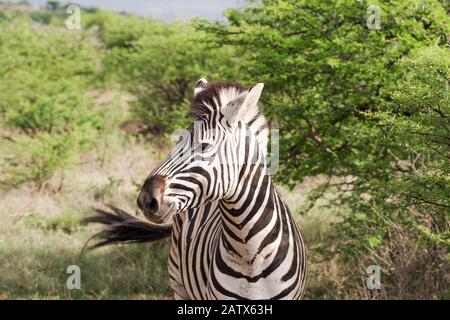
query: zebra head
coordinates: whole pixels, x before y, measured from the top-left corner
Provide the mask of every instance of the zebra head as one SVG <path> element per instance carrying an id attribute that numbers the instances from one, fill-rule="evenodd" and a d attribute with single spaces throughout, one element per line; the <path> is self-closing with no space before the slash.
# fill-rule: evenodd
<path id="1" fill-rule="evenodd" d="M 200 79 L 196 85 L 189 115 L 194 116 L 195 120 L 188 129 L 184 131 L 170 155 L 153 170 L 147 178 L 137 199 L 138 205 L 149 220 L 156 222 L 165 222 L 174 214 L 187 210 L 200 207 L 214 201 L 231 198 L 235 194 L 243 175 L 251 173 L 248 168 L 252 165 L 265 168 L 265 157 L 267 152 L 268 126 L 267 121 L 261 112 L 258 103 L 263 87 L 262 83 L 257 84 L 249 90 L 233 82 L 223 81 L 209 84 L 206 80 Z"/>

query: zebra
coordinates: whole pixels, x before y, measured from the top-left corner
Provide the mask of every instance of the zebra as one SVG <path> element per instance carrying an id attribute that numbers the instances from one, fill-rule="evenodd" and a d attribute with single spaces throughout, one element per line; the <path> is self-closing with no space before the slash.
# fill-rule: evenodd
<path id="1" fill-rule="evenodd" d="M 264 86 L 261 82 L 248 90 L 233 81 L 208 82 L 202 78 L 196 84 L 189 114 L 197 119 L 184 133 L 168 157 L 153 170 L 145 181 L 137 199 L 137 204 L 147 219 L 158 224 L 145 222 L 115 207 L 112 212 L 98 210 L 96 215 L 88 218 L 86 222 L 98 222 L 108 227 L 95 236 L 101 240 L 93 247 L 122 242 L 145 242 L 171 237 L 171 245 L 168 264 L 170 286 L 176 299 L 300 299 L 304 296 L 307 272 L 305 246 L 301 233 L 288 208 L 273 184 L 266 163 L 268 136 L 268 122 L 262 113 L 258 102 Z"/>

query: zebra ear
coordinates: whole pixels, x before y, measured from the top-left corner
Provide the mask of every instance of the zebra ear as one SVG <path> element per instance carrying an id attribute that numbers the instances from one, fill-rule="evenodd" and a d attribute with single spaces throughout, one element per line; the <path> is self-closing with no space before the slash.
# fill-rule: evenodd
<path id="1" fill-rule="evenodd" d="M 207 88 L 208 84 L 208 81 L 206 79 L 202 78 L 203 79 L 199 79 L 196 84 L 194 90 L 194 96 L 195 96 L 202 91 Z"/>
<path id="2" fill-rule="evenodd" d="M 264 83 L 258 83 L 247 92 L 242 93 L 236 98 L 228 103 L 224 108 L 222 112 L 232 126 L 234 124 L 239 120 L 246 120 L 250 119 L 259 112 L 258 102 L 264 87 Z"/>
<path id="3" fill-rule="evenodd" d="M 250 90 L 243 104 L 240 109 L 240 113 L 243 114 L 249 113 L 253 110 L 257 109 L 257 105 L 261 95 L 264 85 L 263 83 L 259 83 L 250 89 Z"/>

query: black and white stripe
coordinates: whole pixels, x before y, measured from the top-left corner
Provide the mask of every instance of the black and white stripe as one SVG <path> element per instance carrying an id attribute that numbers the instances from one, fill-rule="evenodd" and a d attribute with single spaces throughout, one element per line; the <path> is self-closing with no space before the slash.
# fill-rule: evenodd
<path id="1" fill-rule="evenodd" d="M 179 141 L 169 157 L 153 170 L 143 187 L 137 203 L 149 219 L 160 221 L 172 220 L 171 245 L 169 264 L 170 283 L 176 298 L 181 299 L 300 299 L 304 293 L 307 274 L 304 241 L 288 209 L 273 184 L 266 165 L 267 141 L 268 130 L 267 123 L 258 106 L 258 100 L 263 87 L 260 83 L 248 91 L 242 87 L 230 82 L 208 83 L 202 79 L 197 85 L 191 111 L 196 120 Z"/>

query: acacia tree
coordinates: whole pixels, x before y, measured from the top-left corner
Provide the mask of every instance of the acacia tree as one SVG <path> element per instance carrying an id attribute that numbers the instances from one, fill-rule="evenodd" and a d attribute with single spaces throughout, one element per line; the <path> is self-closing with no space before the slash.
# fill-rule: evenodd
<path id="1" fill-rule="evenodd" d="M 250 83 L 256 80 L 265 83 L 265 108 L 280 130 L 280 170 L 275 179 L 292 187 L 308 176 L 326 175 L 329 179 L 310 195 L 313 201 L 328 191 L 336 193 L 332 204 L 341 210 L 342 221 L 337 228 L 339 248 L 349 257 L 361 257 L 362 253 L 394 244 L 394 232 L 406 233 L 406 242 L 425 244 L 422 248 L 427 252 L 437 247 L 438 261 L 445 261 L 450 247 L 449 208 L 449 74 L 450 9 L 447 1 L 400 0 L 377 2 L 359 1 L 263 0 L 262 3 L 251 3 L 243 9 L 227 11 L 228 23 L 200 21 L 197 27 L 210 33 L 213 43 L 225 46 L 233 45 L 245 61 L 241 67 L 242 80 Z"/>

